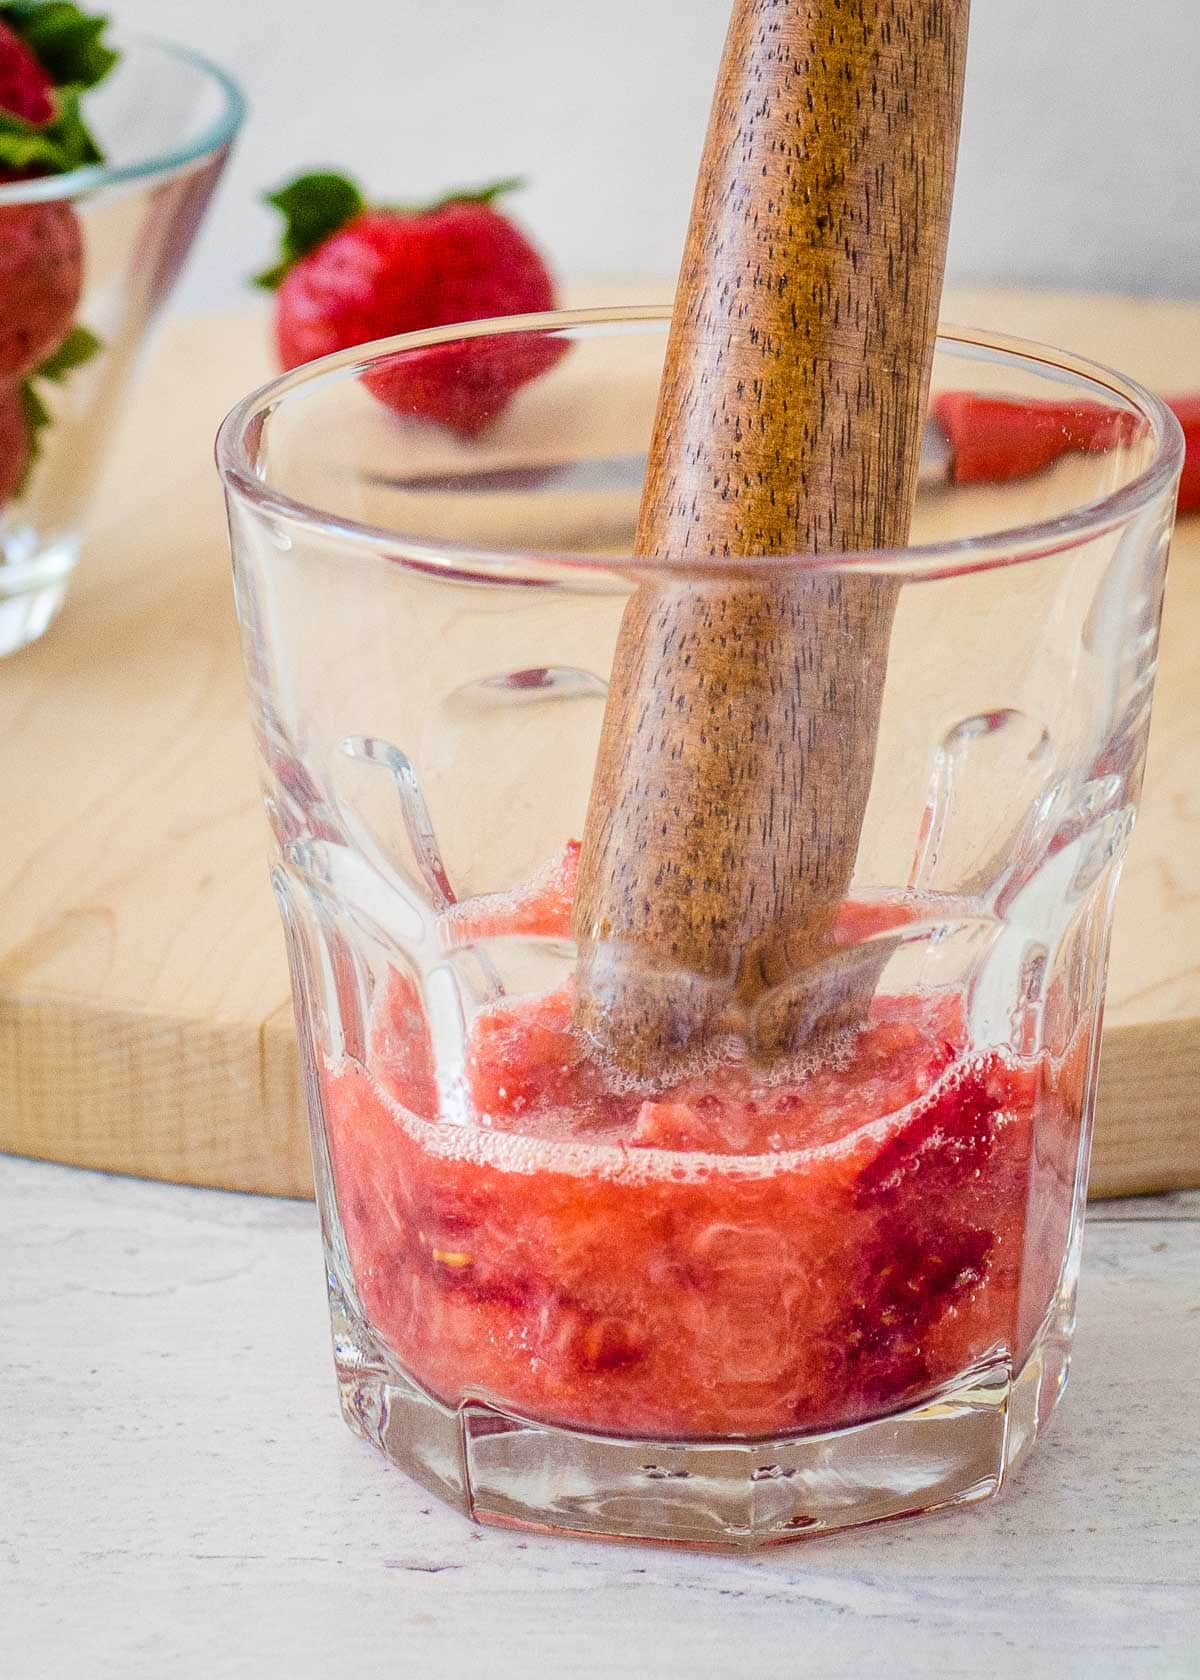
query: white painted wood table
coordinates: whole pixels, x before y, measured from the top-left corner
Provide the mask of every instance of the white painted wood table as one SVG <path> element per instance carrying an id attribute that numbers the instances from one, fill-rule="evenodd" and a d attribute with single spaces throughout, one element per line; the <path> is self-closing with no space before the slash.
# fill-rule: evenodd
<path id="1" fill-rule="evenodd" d="M 1076 1372 L 1049 1439 L 997 1504 L 738 1559 L 472 1530 L 349 1434 L 336 1413 L 314 1206 L 134 1181 L 0 1157 L 0 1673 L 15 1680 L 312 1680 L 343 1675 L 649 1677 L 819 1674 L 822 1680 L 1022 1676 L 1175 1680 L 1200 1676 L 1200 1193 L 1094 1206 L 1089 1217 Z"/>
<path id="2" fill-rule="evenodd" d="M 1172 1680 L 1200 1676 L 1200 1193 L 1096 1206 L 1090 1211 L 1075 1376 L 1048 1440 L 999 1502 L 946 1516 L 803 1543 L 749 1559 L 478 1532 L 380 1460 L 344 1428 L 336 1414 L 315 1210 L 309 1205 L 114 1178 L 0 1157 L 0 1673 L 15 1680 L 322 1680 L 327 1677 L 656 1676 L 818 1675 L 823 1680 L 1036 1676 Z"/>

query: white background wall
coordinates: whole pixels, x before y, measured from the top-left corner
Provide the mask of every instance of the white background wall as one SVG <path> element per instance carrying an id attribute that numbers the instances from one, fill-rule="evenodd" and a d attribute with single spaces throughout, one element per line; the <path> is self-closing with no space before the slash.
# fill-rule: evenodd
<path id="1" fill-rule="evenodd" d="M 122 25 L 172 35 L 216 56 L 239 76 L 252 102 L 249 124 L 184 284 L 182 303 L 224 305 L 238 298 L 240 278 L 266 256 L 272 226 L 256 196 L 303 166 L 344 164 L 378 197 L 408 200 L 508 173 L 525 174 L 532 184 L 516 205 L 563 271 L 586 275 L 673 274 L 730 0 L 107 0 Z M 1200 296 L 1200 0 L 975 0 L 951 267 L 956 277 Z"/>

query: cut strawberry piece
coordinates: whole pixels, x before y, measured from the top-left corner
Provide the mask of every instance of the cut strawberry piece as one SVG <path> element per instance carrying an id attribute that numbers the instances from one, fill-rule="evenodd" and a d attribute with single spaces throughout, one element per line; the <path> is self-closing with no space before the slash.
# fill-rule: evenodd
<path id="1" fill-rule="evenodd" d="M 1200 510 L 1200 394 L 1166 398 L 1180 423 L 1184 433 L 1185 445 L 1185 458 L 1181 477 L 1177 507 L 1180 515 Z"/>
<path id="2" fill-rule="evenodd" d="M 1143 423 L 1138 416 L 1085 401 L 1068 403 L 990 398 L 971 393 L 947 392 L 934 397 L 930 411 L 945 433 L 952 452 L 954 483 L 1002 482 L 1036 473 L 1070 451 L 1101 452 L 1130 441 L 1142 433 Z M 1182 514 L 1200 510 L 1200 395 L 1188 394 L 1164 399 L 1179 419 L 1185 438 L 1185 455 L 1177 510 Z"/>
<path id="3" fill-rule="evenodd" d="M 1101 453 L 1132 440 L 1143 424 L 1137 415 L 1083 400 L 1065 402 L 1001 399 L 964 392 L 943 392 L 933 399 L 931 413 L 944 429 L 952 449 L 954 482 L 961 484 L 1003 482 L 1032 475 L 1071 451 Z"/>
<path id="4" fill-rule="evenodd" d="M 720 1152 L 724 1147 L 727 1134 L 724 1105 L 714 1100 L 706 1113 L 686 1100 L 645 1100 L 640 1108 L 631 1144 L 639 1147 L 702 1152 Z"/>

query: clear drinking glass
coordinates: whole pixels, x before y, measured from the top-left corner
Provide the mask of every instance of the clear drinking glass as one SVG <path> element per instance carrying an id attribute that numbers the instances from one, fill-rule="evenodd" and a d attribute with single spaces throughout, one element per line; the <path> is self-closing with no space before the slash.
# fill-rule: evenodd
<path id="1" fill-rule="evenodd" d="M 201 56 L 166 43 L 116 38 L 120 61 L 82 101 L 83 114 L 107 161 L 63 174 L 0 184 L 0 323 L 10 328 L 17 312 L 36 311 L 37 365 L 0 368 L 0 652 L 10 653 L 41 635 L 60 608 L 80 550 L 80 528 L 140 343 L 153 315 L 167 297 L 188 252 L 244 115 L 242 96 L 229 76 Z M 11 273 L 2 248 L 14 251 L 34 246 L 45 254 L 46 274 Z M 2 296 L 5 278 L 22 288 L 20 298 Z"/>
<path id="2" fill-rule="evenodd" d="M 1047 1422 L 1067 1376 L 1112 900 L 1142 777 L 1181 436 L 1165 407 L 1129 380 L 1071 357 L 971 332 L 945 331 L 938 344 L 931 414 L 946 416 L 946 392 L 1019 402 L 1060 440 L 1020 477 L 956 469 L 931 420 L 912 547 L 904 551 L 739 563 L 753 584 L 822 567 L 888 576 L 898 592 L 870 802 L 838 937 L 879 975 L 866 1026 L 831 1059 L 756 1071 L 739 1045 L 686 1079 L 642 1088 L 605 1071 L 571 1029 L 571 894 L 618 625 L 638 583 L 711 588 L 709 568 L 632 559 L 631 547 L 665 338 L 665 312 L 629 310 L 540 317 L 411 335 L 301 368 L 246 400 L 226 421 L 217 447 L 229 508 L 239 610 L 306 1081 L 344 1417 L 418 1480 L 479 1519 L 584 1533 L 746 1547 L 983 1497 L 995 1491 Z M 493 427 L 468 440 L 376 400 L 435 378 L 486 382 L 536 346 L 540 369 Z"/>

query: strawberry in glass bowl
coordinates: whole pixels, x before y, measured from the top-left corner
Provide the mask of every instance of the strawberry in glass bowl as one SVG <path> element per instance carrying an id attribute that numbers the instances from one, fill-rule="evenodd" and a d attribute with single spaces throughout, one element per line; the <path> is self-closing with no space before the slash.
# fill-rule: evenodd
<path id="1" fill-rule="evenodd" d="M 109 36 L 108 19 L 90 15 L 68 0 L 5 0 L 0 5 L 0 653 L 11 652 L 42 635 L 61 606 L 80 550 L 80 528 L 136 352 L 150 320 L 168 295 L 241 121 L 242 98 L 224 73 L 195 55 L 166 43 Z"/>

